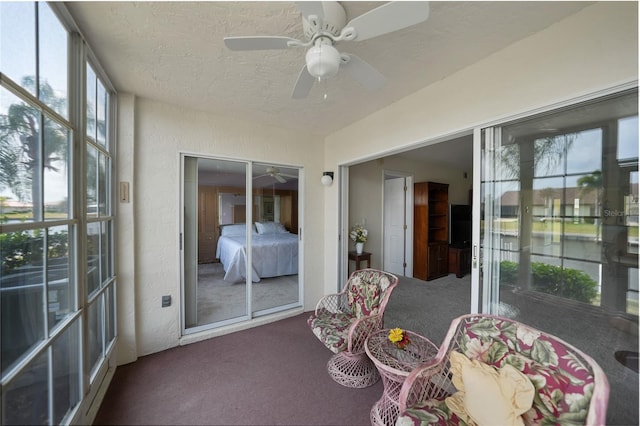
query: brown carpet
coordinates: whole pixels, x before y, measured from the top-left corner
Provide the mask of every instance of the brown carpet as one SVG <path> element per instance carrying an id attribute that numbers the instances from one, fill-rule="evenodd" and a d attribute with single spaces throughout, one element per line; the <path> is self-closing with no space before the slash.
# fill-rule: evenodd
<path id="1" fill-rule="evenodd" d="M 134 363 L 118 367 L 95 421 L 96 425 L 141 424 L 274 425 L 370 425 L 369 410 L 382 394 L 382 382 L 365 389 L 348 389 L 334 382 L 327 374 L 326 364 L 331 354 L 311 332 L 306 323 L 306 313 L 282 321 L 184 346 L 143 357 Z"/>
<path id="2" fill-rule="evenodd" d="M 306 324 L 307 313 L 282 321 L 143 357 L 136 362 L 118 368 L 96 419 L 96 424 L 198 424 L 253 425 L 369 425 L 369 409 L 382 394 L 381 382 L 367 389 L 347 389 L 332 381 L 326 372 L 326 364 L 331 354 L 314 336 Z M 605 370 L 611 386 L 607 425 L 638 425 L 638 373 L 617 361 L 614 354 L 618 351 L 638 351 L 638 325 L 623 327 L 612 317 L 598 309 L 574 303 L 505 288 L 501 293 L 500 314 L 529 324 L 542 330 L 560 330 L 563 338 L 591 355 Z M 385 313 L 385 326 L 409 329 L 428 337 L 437 345 L 441 343 L 452 319 L 470 311 L 470 276 L 460 279 L 451 275 L 429 282 L 403 277 L 391 297 Z"/>

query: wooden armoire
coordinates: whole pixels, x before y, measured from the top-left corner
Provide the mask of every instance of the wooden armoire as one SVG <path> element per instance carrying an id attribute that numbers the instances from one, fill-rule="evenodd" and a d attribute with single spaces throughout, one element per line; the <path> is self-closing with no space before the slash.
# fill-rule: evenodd
<path id="1" fill-rule="evenodd" d="M 218 235 L 218 192 L 217 187 L 201 185 L 198 188 L 198 263 L 209 263 L 215 261 Z"/>
<path id="2" fill-rule="evenodd" d="M 429 280 L 448 275 L 449 270 L 448 259 L 449 217 L 448 184 L 429 182 L 414 183 L 414 210 L 413 269 L 414 277 L 423 280 Z"/>

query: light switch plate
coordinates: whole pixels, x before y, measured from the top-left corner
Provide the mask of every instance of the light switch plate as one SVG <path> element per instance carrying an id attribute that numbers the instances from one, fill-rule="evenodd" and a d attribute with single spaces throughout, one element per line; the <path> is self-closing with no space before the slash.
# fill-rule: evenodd
<path id="1" fill-rule="evenodd" d="M 120 182 L 119 187 L 119 198 L 120 202 L 127 203 L 129 202 L 129 182 Z"/>

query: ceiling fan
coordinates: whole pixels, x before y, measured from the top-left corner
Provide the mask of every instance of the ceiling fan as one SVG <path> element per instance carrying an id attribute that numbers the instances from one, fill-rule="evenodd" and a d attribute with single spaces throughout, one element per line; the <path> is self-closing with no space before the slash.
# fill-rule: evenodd
<path id="1" fill-rule="evenodd" d="M 261 177 L 269 176 L 281 183 L 286 183 L 287 179 L 284 177 L 295 179 L 299 176 L 282 173 L 278 167 L 270 166 L 266 168 L 266 173 L 255 177 L 253 179 L 263 178 Z"/>
<path id="2" fill-rule="evenodd" d="M 335 1 L 300 1 L 295 3 L 302 13 L 303 30 L 308 41 L 304 42 L 293 38 L 281 36 L 259 36 L 225 37 L 224 42 L 230 50 L 253 50 L 286 49 L 296 47 L 310 47 L 305 55 L 306 62 L 300 72 L 292 92 L 292 98 L 297 99 L 306 98 L 315 81 L 325 80 L 335 76 L 340 68 L 344 69 L 357 81 L 366 88 L 373 90 L 381 88 L 385 82 L 385 77 L 373 67 L 355 55 L 338 51 L 333 45 L 341 41 L 362 41 L 408 27 L 427 20 L 429 16 L 429 2 L 400 1 L 387 3 L 357 17 L 347 22 L 346 12 L 341 4 Z"/>

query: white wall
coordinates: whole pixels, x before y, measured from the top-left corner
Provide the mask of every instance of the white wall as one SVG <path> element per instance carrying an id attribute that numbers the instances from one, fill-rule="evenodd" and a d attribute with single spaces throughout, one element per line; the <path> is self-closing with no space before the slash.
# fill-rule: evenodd
<path id="1" fill-rule="evenodd" d="M 363 158 L 374 158 L 390 151 L 433 140 L 520 113 L 523 113 L 631 82 L 638 82 L 638 11 L 636 2 L 600 2 L 570 17 L 434 84 L 327 137 L 325 144 L 325 170 L 338 169 L 338 165 L 354 163 Z M 340 182 L 336 182 L 325 194 L 325 276 L 334 276 L 338 261 L 337 245 L 332 239 L 339 234 L 338 223 L 338 189 Z M 324 292 L 332 292 L 332 283 L 326 282 Z"/>
<path id="2" fill-rule="evenodd" d="M 129 146 L 132 141 L 135 147 L 134 167 L 136 181 L 131 185 L 136 197 L 132 209 L 119 209 L 121 223 L 135 222 L 135 260 L 122 264 L 117 276 L 127 277 L 134 269 L 136 278 L 119 280 L 121 293 L 129 299 L 135 291 L 135 304 L 130 300 L 120 301 L 120 346 L 137 345 L 137 355 L 141 356 L 176 346 L 180 343 L 180 295 L 178 238 L 179 226 L 179 152 L 263 161 L 304 167 L 305 179 L 301 180 L 305 193 L 305 208 L 300 210 L 304 226 L 303 238 L 305 296 L 304 305 L 306 310 L 311 310 L 322 294 L 322 249 L 323 245 L 322 214 L 323 199 L 315 195 L 324 190 L 320 183 L 323 160 L 322 140 L 305 133 L 297 133 L 182 108 L 137 97 L 135 101 L 135 120 L 128 119 L 127 110 L 120 110 L 120 135 L 132 131 L 134 142 L 125 137 L 119 140 L 121 153 L 134 153 Z M 172 296 L 172 306 L 165 308 L 160 307 L 163 294 Z M 117 235 L 120 241 L 132 236 L 123 235 L 124 229 Z"/>
<path id="3" fill-rule="evenodd" d="M 118 202 L 117 206 L 116 264 L 117 286 L 118 343 L 116 356 L 118 365 L 136 361 L 138 354 L 137 350 L 135 302 L 136 298 L 135 277 L 135 252 L 136 242 L 133 210 L 135 202 L 134 166 L 135 150 L 134 136 L 135 130 L 135 96 L 124 94 L 118 96 L 118 159 L 117 164 L 118 182 L 129 182 L 129 203 Z"/>
<path id="4" fill-rule="evenodd" d="M 426 161 L 419 161 L 397 156 L 390 156 L 366 162 L 350 167 L 349 174 L 349 226 L 366 221 L 366 227 L 369 232 L 368 240 L 365 245 L 366 251 L 371 253 L 371 268 L 382 268 L 383 238 L 383 178 L 385 170 L 412 174 L 415 182 L 432 181 L 449 184 L 449 203 L 454 204 L 468 204 L 468 192 L 471 188 L 472 180 L 470 175 L 464 180 L 463 170 L 457 169 Z M 349 247 L 353 249 L 352 242 Z"/>

